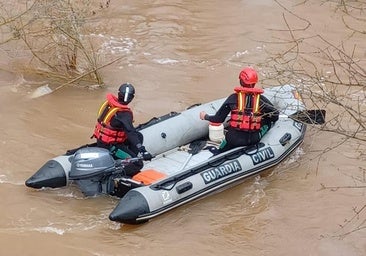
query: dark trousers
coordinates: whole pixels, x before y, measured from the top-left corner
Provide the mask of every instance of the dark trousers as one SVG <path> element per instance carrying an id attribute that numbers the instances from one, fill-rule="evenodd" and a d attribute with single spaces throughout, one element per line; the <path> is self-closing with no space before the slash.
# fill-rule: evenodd
<path id="1" fill-rule="evenodd" d="M 241 131 L 237 129 L 230 127 L 228 127 L 225 137 L 226 141 L 226 145 L 221 149 L 220 148 L 220 152 L 224 152 L 233 148 L 243 146 L 248 146 L 257 144 L 260 140 L 261 136 L 259 131 L 250 131 L 252 132 L 245 131 Z"/>
<path id="2" fill-rule="evenodd" d="M 118 149 L 119 149 L 127 153 L 132 157 L 137 157 L 137 148 L 135 151 L 131 150 L 129 146 L 126 144 L 120 143 L 122 144 L 115 144 L 109 145 L 104 143 L 99 140 L 97 140 L 97 146 L 100 147 L 110 150 L 114 147 L 115 147 L 114 151 Z M 131 177 L 138 173 L 143 166 L 143 162 L 144 161 L 140 160 L 129 164 L 124 167 L 125 173 L 127 176 Z M 113 156 L 116 160 L 118 158 L 113 154 Z"/>

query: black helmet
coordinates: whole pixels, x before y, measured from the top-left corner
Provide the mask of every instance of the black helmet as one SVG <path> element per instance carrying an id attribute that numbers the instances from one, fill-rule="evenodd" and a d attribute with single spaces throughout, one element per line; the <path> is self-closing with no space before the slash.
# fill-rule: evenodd
<path id="1" fill-rule="evenodd" d="M 118 100 L 121 104 L 126 105 L 130 103 L 134 97 L 135 91 L 135 90 L 132 84 L 128 83 L 124 83 L 119 87 L 118 94 Z"/>

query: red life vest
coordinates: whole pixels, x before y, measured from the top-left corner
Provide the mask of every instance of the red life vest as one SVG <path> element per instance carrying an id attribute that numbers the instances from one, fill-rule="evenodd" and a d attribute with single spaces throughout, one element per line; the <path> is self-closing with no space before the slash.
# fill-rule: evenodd
<path id="1" fill-rule="evenodd" d="M 264 91 L 259 88 L 255 88 L 237 87 L 234 89 L 237 94 L 237 108 L 231 111 L 231 118 L 229 123 L 231 127 L 241 130 L 246 131 L 256 131 L 260 130 L 261 126 L 261 115 L 259 105 L 260 100 L 260 96 Z"/>
<path id="2" fill-rule="evenodd" d="M 118 112 L 123 111 L 127 111 L 132 113 L 131 109 L 127 105 L 123 105 L 118 102 L 117 97 L 112 94 L 107 94 L 107 101 L 104 102 L 100 108 L 98 114 L 97 123 L 92 137 L 96 138 L 107 144 L 120 143 L 124 142 L 128 138 L 124 130 L 112 127 L 110 124 L 111 118 Z"/>

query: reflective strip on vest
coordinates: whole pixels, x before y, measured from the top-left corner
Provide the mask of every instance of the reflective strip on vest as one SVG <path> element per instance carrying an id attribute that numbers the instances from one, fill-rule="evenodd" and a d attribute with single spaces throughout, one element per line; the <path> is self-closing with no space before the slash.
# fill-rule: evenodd
<path id="1" fill-rule="evenodd" d="M 255 131 L 260 130 L 261 126 L 260 100 L 260 94 L 264 91 L 256 88 L 236 88 L 237 96 L 237 109 L 231 111 L 231 115 L 230 126 L 237 129 L 245 131 Z"/>
<path id="2" fill-rule="evenodd" d="M 94 130 L 93 136 L 99 140 L 107 144 L 120 143 L 124 142 L 128 138 L 124 130 L 114 128 L 109 124 L 113 116 L 119 111 L 127 111 L 131 112 L 130 108 L 122 108 L 113 106 L 109 101 L 105 101 L 101 106 L 98 112 L 98 116 L 97 123 Z"/>
<path id="3" fill-rule="evenodd" d="M 104 117 L 103 123 L 110 123 L 111 118 L 115 115 L 118 110 L 119 112 L 119 108 L 115 107 L 114 108 L 110 108 L 105 116 L 105 119 Z"/>

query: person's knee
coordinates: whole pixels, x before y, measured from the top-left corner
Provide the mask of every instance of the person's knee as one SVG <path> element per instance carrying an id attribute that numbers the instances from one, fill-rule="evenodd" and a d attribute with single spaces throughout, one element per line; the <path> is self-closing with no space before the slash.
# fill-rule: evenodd
<path id="1" fill-rule="evenodd" d="M 138 161 L 134 163 L 132 163 L 124 167 L 126 175 L 130 177 L 131 177 L 137 174 L 138 173 L 139 173 L 143 166 L 143 162 L 141 160 L 139 161 Z"/>

